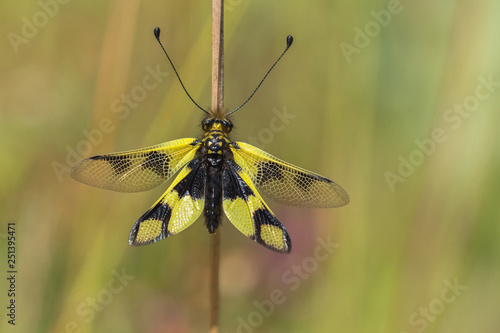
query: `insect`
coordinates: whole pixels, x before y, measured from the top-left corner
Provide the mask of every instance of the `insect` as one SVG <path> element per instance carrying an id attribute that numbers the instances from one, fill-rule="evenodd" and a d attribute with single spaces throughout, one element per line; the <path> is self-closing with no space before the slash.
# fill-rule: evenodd
<path id="1" fill-rule="evenodd" d="M 196 106 L 207 114 L 201 124 L 204 134 L 202 138 L 185 138 L 142 149 L 94 156 L 81 161 L 72 168 L 71 176 L 79 182 L 100 188 L 122 192 L 137 192 L 151 189 L 165 182 L 179 172 L 162 197 L 134 223 L 128 240 L 131 245 L 146 245 L 177 234 L 191 225 L 203 214 L 209 233 L 214 233 L 220 225 L 223 212 L 234 226 L 247 237 L 272 250 L 281 253 L 289 253 L 292 247 L 289 234 L 263 199 L 261 193 L 279 203 L 301 207 L 339 207 L 348 204 L 349 198 L 344 189 L 329 179 L 281 160 L 247 143 L 233 141 L 228 137 L 234 125 L 229 116 L 248 102 L 274 67 L 288 50 L 294 39 L 288 35 L 286 49 L 271 67 L 253 93 L 242 105 L 229 113 L 222 110 L 206 111 L 193 100 L 185 88 L 171 60 L 160 41 L 160 29 L 155 27 L 155 36 L 168 59 L 186 93 Z"/>

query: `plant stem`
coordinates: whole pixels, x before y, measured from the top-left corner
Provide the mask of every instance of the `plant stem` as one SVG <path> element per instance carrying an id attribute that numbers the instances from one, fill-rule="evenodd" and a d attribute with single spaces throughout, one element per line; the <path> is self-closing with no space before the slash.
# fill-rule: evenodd
<path id="1" fill-rule="evenodd" d="M 217 110 L 222 111 L 224 106 L 223 102 L 224 92 L 224 43 L 223 6 L 223 0 L 212 0 L 212 15 L 213 19 L 212 30 L 212 110 L 213 112 Z"/>
<path id="2" fill-rule="evenodd" d="M 223 0 L 212 0 L 212 91 L 212 112 L 223 111 L 224 83 L 224 32 L 223 17 L 224 9 Z M 209 333 L 218 333 L 219 329 L 218 321 L 219 317 L 219 268 L 220 246 L 220 229 L 210 235 L 210 312 Z"/>
<path id="3" fill-rule="evenodd" d="M 219 309 L 219 260 L 220 238 L 220 233 L 221 232 L 217 231 L 210 235 L 210 245 L 211 249 L 210 254 L 210 328 L 209 333 L 218 333 L 218 323 L 219 315 L 218 317 Z"/>

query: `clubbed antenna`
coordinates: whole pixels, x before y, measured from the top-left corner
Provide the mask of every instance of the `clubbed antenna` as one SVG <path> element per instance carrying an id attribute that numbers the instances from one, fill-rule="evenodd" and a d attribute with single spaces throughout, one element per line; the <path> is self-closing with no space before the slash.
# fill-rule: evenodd
<path id="1" fill-rule="evenodd" d="M 160 29 L 161 28 L 157 27 L 154 30 L 154 34 L 157 40 L 168 59 L 180 83 L 185 92 L 190 99 L 199 109 L 208 114 L 210 113 L 208 112 L 201 107 L 195 102 L 186 89 L 178 73 L 169 56 L 162 44 L 159 37 L 160 37 Z"/>
<path id="2" fill-rule="evenodd" d="M 241 108 L 252 98 L 264 81 L 271 71 L 281 59 L 293 43 L 293 38 L 290 34 L 287 37 L 287 44 L 285 49 L 283 52 L 271 67 L 265 75 L 257 87 L 250 96 L 247 100 L 238 107 L 232 111 L 227 114 L 228 115 L 229 115 L 235 112 Z"/>

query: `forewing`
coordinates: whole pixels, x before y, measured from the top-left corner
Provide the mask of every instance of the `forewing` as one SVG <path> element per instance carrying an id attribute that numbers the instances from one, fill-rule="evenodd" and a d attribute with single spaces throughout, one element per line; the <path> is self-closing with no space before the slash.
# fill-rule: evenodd
<path id="1" fill-rule="evenodd" d="M 228 160 L 223 171 L 223 208 L 226 215 L 232 224 L 247 237 L 272 250 L 281 253 L 289 253 L 291 250 L 291 240 L 286 230 L 260 196 L 250 178 L 234 161 Z"/>
<path id="2" fill-rule="evenodd" d="M 193 138 L 185 138 L 142 149 L 95 156 L 82 160 L 73 167 L 71 171 L 71 176 L 76 180 L 85 184 L 92 186 L 120 192 L 137 192 L 151 189 L 166 181 L 183 166 L 193 158 L 196 151 L 199 146 L 197 140 Z"/>
<path id="3" fill-rule="evenodd" d="M 176 234 L 182 231 L 191 225 L 202 213 L 204 206 L 204 193 L 206 177 L 206 170 L 203 166 L 200 159 L 194 159 L 187 165 L 182 170 L 161 198 L 144 214 L 135 223 L 130 233 L 129 242 L 132 245 L 146 245 Z"/>
<path id="4" fill-rule="evenodd" d="M 281 160 L 251 145 L 241 142 L 237 142 L 237 147 L 231 147 L 235 162 L 242 168 L 263 195 L 270 198 L 279 203 L 288 205 L 301 207 L 320 208 L 341 207 L 349 203 L 349 198 L 345 190 L 340 186 L 329 179 L 307 170 L 298 167 Z"/>

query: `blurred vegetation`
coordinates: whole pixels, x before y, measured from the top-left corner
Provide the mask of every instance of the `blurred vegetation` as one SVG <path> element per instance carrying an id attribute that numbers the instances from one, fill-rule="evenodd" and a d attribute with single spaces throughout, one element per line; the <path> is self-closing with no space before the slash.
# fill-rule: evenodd
<path id="1" fill-rule="evenodd" d="M 483 332 L 498 332 L 500 300 L 499 208 L 500 184 L 499 85 L 481 88 L 481 78 L 500 83 L 500 3 L 496 1 L 402 1 L 398 8 L 393 1 L 230 1 L 226 1 L 225 103 L 230 110 L 246 99 L 285 45 L 285 37 L 291 33 L 296 40 L 291 50 L 247 106 L 235 114 L 233 139 L 251 142 L 287 161 L 330 177 L 349 191 L 351 204 L 336 210 L 299 209 L 270 204 L 291 235 L 295 250 L 288 256 L 272 253 L 242 236 L 226 221 L 223 226 L 221 260 L 221 332 Z M 204 332 L 208 324 L 208 234 L 201 220 L 180 235 L 140 249 L 128 246 L 127 236 L 134 222 L 167 188 L 136 194 L 112 193 L 80 184 L 70 179 L 67 168 L 79 159 L 95 154 L 138 148 L 178 138 L 200 135 L 201 114 L 182 91 L 152 34 L 154 26 L 162 27 L 162 39 L 193 98 L 203 106 L 210 106 L 211 8 L 210 1 L 73 1 L 53 7 L 55 2 L 47 0 L 45 21 L 40 3 L 5 0 L 0 6 L 2 35 L 0 60 L 1 246 L 4 254 L 7 221 L 16 221 L 18 241 L 17 327 L 6 324 L 7 279 L 0 279 L 1 332 Z M 145 76 L 156 68 L 169 74 L 152 90 L 141 90 Z M 339 245 L 324 261 L 314 260 L 319 238 Z M 277 111 L 295 116 L 266 138 Z M 448 285 L 456 282 L 468 288 L 454 294 Z M 134 93 L 139 97 L 125 105 L 121 96 Z M 458 108 L 466 102 L 474 111 L 459 113 Z M 428 143 L 439 128 L 441 142 Z M 352 53 L 346 57 L 341 48 L 349 43 Z M 40 25 L 30 31 L 26 21 Z M 397 179 L 391 187 L 388 171 Z M 5 257 L 2 253 L 1 268 L 5 273 Z M 475 106 L 477 88 L 482 97 Z M 363 38 L 356 27 L 370 34 Z"/>

